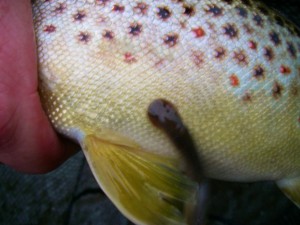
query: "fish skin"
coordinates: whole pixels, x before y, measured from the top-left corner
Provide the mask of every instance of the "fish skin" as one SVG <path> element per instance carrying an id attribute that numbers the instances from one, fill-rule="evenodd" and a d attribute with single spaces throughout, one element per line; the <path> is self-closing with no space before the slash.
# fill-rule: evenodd
<path id="1" fill-rule="evenodd" d="M 58 131 L 80 143 L 84 133 L 95 132 L 101 135 L 107 133 L 116 133 L 126 137 L 139 144 L 146 150 L 165 155 L 177 156 L 176 150 L 166 137 L 151 125 L 146 115 L 147 106 L 156 98 L 166 98 L 175 105 L 198 146 L 206 175 L 213 178 L 240 181 L 279 180 L 300 175 L 300 37 L 299 30 L 270 10 L 253 1 L 223 1 L 219 0 L 195 1 L 177 1 L 165 0 L 152 2 L 127 0 L 119 1 L 110 0 L 82 1 L 67 0 L 63 1 L 47 0 L 34 2 L 33 9 L 39 59 L 40 91 L 45 110 L 54 126 Z"/>

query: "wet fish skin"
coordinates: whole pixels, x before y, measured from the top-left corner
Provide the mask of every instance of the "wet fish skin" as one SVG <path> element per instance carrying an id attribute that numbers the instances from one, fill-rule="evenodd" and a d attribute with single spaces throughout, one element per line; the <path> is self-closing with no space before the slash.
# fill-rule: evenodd
<path id="1" fill-rule="evenodd" d="M 205 175 L 212 178 L 239 181 L 280 180 L 300 177 L 300 32 L 298 28 L 265 6 L 251 0 L 188 0 L 184 1 L 164 0 L 159 1 L 69 0 L 41 0 L 34 3 L 33 7 L 39 57 L 40 91 L 45 110 L 53 124 L 58 131 L 84 145 L 84 139 L 87 134 L 93 134 L 113 142 L 121 137 L 137 144 L 146 151 L 165 156 L 178 157 L 174 146 L 164 135 L 152 126 L 147 116 L 147 108 L 153 100 L 161 98 L 171 101 L 176 107 L 199 149 Z M 116 134 L 118 138 L 112 138 Z"/>
<path id="2" fill-rule="evenodd" d="M 249 1 L 248 5 L 239 1 L 203 1 L 199 4 L 195 1 L 178 2 L 167 1 L 139 4 L 134 1 L 95 1 L 97 4 L 79 1 L 38 1 L 34 8 L 36 29 L 40 62 L 41 92 L 47 112 L 56 128 L 61 132 L 76 139 L 76 135 L 72 134 L 77 122 L 84 123 L 91 127 L 106 128 L 127 135 L 145 148 L 164 154 L 174 154 L 174 150 L 170 143 L 151 126 L 145 115 L 145 111 L 152 100 L 159 97 L 169 98 L 176 105 L 198 143 L 206 150 L 200 154 L 206 159 L 207 173 L 217 177 L 235 178 L 240 173 L 244 173 L 240 177 L 279 178 L 287 175 L 293 169 L 288 165 L 299 165 L 299 123 L 299 30 L 288 26 L 283 19 L 263 7 L 260 12 L 254 2 Z M 283 170 L 270 174 L 274 166 L 271 155 L 278 159 Z M 249 164 L 242 158 L 256 158 L 258 166 Z M 260 167 L 268 167 L 269 173 L 265 176 L 258 171 L 252 176 L 253 170 L 266 170 Z M 217 166 L 213 162 L 219 160 L 224 161 Z M 245 171 L 236 171 L 236 167 L 240 168 L 245 167 Z M 295 176 L 300 172 L 298 166 L 296 170 Z"/>

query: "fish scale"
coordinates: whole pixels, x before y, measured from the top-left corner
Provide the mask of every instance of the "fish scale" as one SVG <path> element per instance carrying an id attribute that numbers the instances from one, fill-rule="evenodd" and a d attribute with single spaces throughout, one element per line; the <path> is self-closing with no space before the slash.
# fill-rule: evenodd
<path id="1" fill-rule="evenodd" d="M 162 133 L 152 126 L 147 116 L 147 109 L 151 102 L 161 98 L 166 99 L 174 104 L 191 134 L 199 151 L 205 175 L 212 178 L 240 181 L 277 180 L 299 177 L 300 171 L 300 99 L 299 95 L 300 79 L 300 30 L 274 11 L 259 3 L 247 0 L 207 0 L 203 1 L 189 0 L 183 1 L 163 0 L 159 1 L 107 0 L 39 0 L 33 4 L 34 19 L 39 59 L 40 91 L 45 110 L 54 126 L 58 131 L 80 143 L 85 149 L 85 137 L 91 134 L 120 144 L 129 142 L 129 146 L 137 145 L 146 152 L 174 158 L 180 158 L 172 142 Z M 93 165 L 93 160 L 86 149 L 87 160 Z"/>

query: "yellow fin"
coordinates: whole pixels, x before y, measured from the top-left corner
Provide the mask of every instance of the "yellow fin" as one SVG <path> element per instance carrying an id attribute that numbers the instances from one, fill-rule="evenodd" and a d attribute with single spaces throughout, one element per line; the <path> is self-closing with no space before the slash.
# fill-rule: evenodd
<path id="1" fill-rule="evenodd" d="M 103 190 L 121 212 L 136 224 L 153 225 L 161 224 L 168 225 L 179 225 L 188 224 L 189 217 L 196 204 L 198 187 L 197 183 L 193 182 L 180 172 L 174 161 L 166 157 L 144 151 L 137 146 L 116 144 L 99 138 L 93 135 L 87 135 L 84 140 L 85 148 L 85 153 L 92 168 L 95 177 Z"/>
<path id="2" fill-rule="evenodd" d="M 280 189 L 284 192 L 286 196 L 290 199 L 300 208 L 300 177 L 296 177 L 296 178 L 281 180 L 277 182 L 278 185 Z"/>

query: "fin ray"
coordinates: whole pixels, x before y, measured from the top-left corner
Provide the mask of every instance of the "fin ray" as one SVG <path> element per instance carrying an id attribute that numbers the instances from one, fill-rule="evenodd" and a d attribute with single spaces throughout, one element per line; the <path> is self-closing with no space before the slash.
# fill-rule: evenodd
<path id="1" fill-rule="evenodd" d="M 197 203 L 195 201 L 198 189 L 197 183 L 193 182 L 178 169 L 174 160 L 163 156 L 147 152 L 134 145 L 124 145 L 112 143 L 92 135 L 85 136 L 85 153 L 98 182 L 104 191 L 119 209 L 123 213 L 134 222 L 140 224 L 163 224 L 182 225 L 187 224 L 188 214 L 187 209 L 190 210 Z"/>

